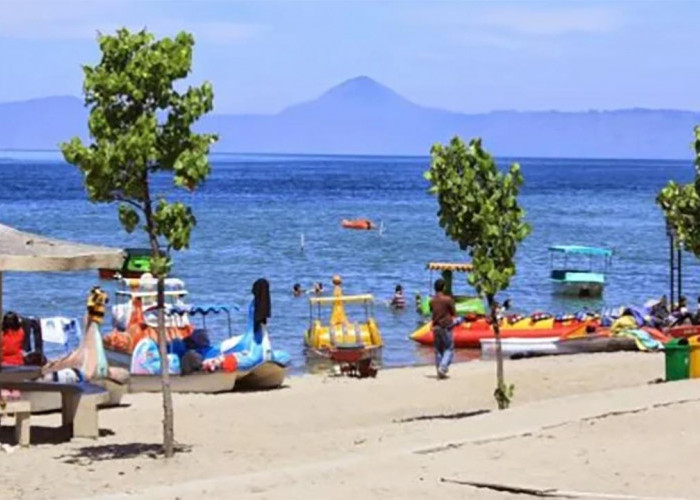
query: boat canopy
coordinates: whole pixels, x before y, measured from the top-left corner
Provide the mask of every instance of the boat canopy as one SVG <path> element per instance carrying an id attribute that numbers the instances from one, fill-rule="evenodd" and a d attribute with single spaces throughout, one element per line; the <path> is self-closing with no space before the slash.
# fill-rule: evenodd
<path id="1" fill-rule="evenodd" d="M 229 307 L 225 305 L 206 305 L 202 306 L 178 307 L 173 307 L 169 312 L 180 315 L 195 315 L 199 314 L 205 316 L 209 314 L 219 314 L 223 312 L 228 314 L 230 311 Z"/>
<path id="2" fill-rule="evenodd" d="M 343 303 L 351 303 L 374 302 L 374 297 L 370 294 L 363 294 L 359 295 L 351 295 L 328 297 L 313 297 L 309 299 L 310 304 L 327 305 L 331 305 L 339 301 Z"/>
<path id="3" fill-rule="evenodd" d="M 472 264 L 468 263 L 458 263 L 436 262 L 429 262 L 426 267 L 428 270 L 435 271 L 443 271 L 445 270 L 459 272 L 463 272 L 467 273 L 473 270 Z"/>
<path id="4" fill-rule="evenodd" d="M 548 247 L 550 252 L 567 254 L 568 255 L 582 255 L 597 256 L 610 257 L 613 255 L 613 251 L 609 249 L 588 246 L 572 245 L 556 245 Z"/>

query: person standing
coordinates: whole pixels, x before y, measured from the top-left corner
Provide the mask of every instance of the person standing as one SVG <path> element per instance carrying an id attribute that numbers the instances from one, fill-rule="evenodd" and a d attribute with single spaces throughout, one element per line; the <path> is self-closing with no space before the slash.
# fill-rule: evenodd
<path id="1" fill-rule="evenodd" d="M 432 315 L 432 321 L 436 367 L 438 379 L 443 379 L 447 378 L 447 374 L 454 354 L 454 343 L 452 331 L 456 317 L 455 303 L 453 298 L 445 293 L 445 280 L 441 278 L 435 281 L 434 286 L 435 294 L 430 301 L 430 308 Z"/>

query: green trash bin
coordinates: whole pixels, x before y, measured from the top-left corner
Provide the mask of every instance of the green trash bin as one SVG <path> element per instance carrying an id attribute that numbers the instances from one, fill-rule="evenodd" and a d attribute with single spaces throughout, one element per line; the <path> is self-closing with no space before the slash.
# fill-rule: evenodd
<path id="1" fill-rule="evenodd" d="M 671 381 L 685 379 L 689 378 L 689 344 L 687 339 L 683 338 L 673 339 L 665 344 L 665 369 L 666 381 Z"/>

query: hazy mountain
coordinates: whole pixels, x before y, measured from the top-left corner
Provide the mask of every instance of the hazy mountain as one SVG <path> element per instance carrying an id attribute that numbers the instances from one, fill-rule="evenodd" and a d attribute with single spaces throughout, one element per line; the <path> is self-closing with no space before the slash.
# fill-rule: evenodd
<path id="1" fill-rule="evenodd" d="M 199 129 L 218 132 L 221 138 L 215 149 L 222 152 L 387 154 L 428 154 L 431 143 L 447 140 L 455 134 L 465 137 L 482 136 L 489 150 L 499 156 L 606 158 L 690 158 L 693 126 L 700 123 L 700 113 L 686 111 L 633 109 L 608 111 L 570 112 L 545 111 L 541 112 L 500 111 L 482 114 L 462 114 L 419 106 L 368 77 L 357 77 L 340 84 L 313 100 L 294 105 L 274 115 L 230 115 L 214 114 L 202 120 Z M 81 100 L 71 97 L 52 97 L 22 102 L 0 104 L 0 149 L 54 149 L 59 142 L 75 135 L 86 136 L 86 113 Z"/>

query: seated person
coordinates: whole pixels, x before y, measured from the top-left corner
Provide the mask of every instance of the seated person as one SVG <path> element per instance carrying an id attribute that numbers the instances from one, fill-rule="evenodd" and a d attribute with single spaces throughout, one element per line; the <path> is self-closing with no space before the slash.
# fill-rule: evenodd
<path id="1" fill-rule="evenodd" d="M 678 303 L 677 307 L 673 311 L 671 315 L 671 326 L 677 326 L 682 325 L 687 322 L 692 322 L 692 316 L 687 307 L 687 300 L 685 296 L 681 296 Z"/>
<path id="2" fill-rule="evenodd" d="M 696 311 L 692 318 L 692 324 L 695 325 L 700 325 L 700 295 L 698 298 L 698 303 Z"/>
<path id="3" fill-rule="evenodd" d="M 24 360 L 22 348 L 24 341 L 24 333 L 19 316 L 13 312 L 7 312 L 3 318 L 2 325 L 2 348 L 0 361 L 4 365 L 24 365 Z"/>
<path id="4" fill-rule="evenodd" d="M 659 301 L 651 307 L 649 313 L 651 326 L 658 328 L 662 328 L 668 325 L 670 317 L 670 313 L 668 307 L 667 298 L 664 294 Z"/>
<path id="5" fill-rule="evenodd" d="M 405 297 L 404 297 L 402 285 L 397 284 L 395 288 L 395 292 L 393 297 L 390 303 L 390 306 L 395 309 L 404 309 L 406 305 Z"/>

